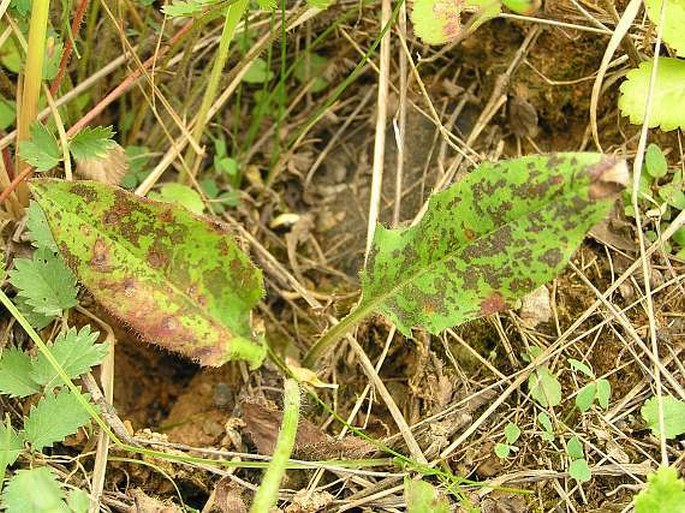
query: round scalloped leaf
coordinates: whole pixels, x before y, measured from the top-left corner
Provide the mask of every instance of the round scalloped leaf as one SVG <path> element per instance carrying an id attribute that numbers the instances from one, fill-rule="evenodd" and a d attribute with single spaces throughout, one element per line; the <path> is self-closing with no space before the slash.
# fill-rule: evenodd
<path id="1" fill-rule="evenodd" d="M 685 61 L 672 58 L 660 58 L 658 64 L 656 83 L 653 89 L 652 107 L 648 127 L 659 127 L 665 132 L 679 128 L 685 129 L 685 111 L 681 108 L 685 103 Z M 646 99 L 649 88 L 649 82 L 652 71 L 653 61 L 645 61 L 626 75 L 627 80 L 622 83 L 620 89 L 619 107 L 623 116 L 628 116 L 632 124 L 644 124 Z"/>
<path id="2" fill-rule="evenodd" d="M 463 30 L 461 17 L 463 12 L 471 12 L 475 16 L 469 28 L 473 30 L 489 19 L 500 13 L 501 9 L 500 2 L 489 0 L 415 0 L 411 14 L 411 18 L 416 34 L 426 43 L 432 45 L 444 44 L 457 38 Z"/>
<path id="3" fill-rule="evenodd" d="M 685 57 L 685 32 L 683 28 L 685 25 L 685 0 L 667 0 L 666 3 L 664 17 L 664 24 L 662 30 L 662 35 L 663 39 L 670 47 L 676 51 L 676 55 L 680 57 Z M 662 0 L 644 0 L 648 15 L 653 23 L 658 24 L 660 19 Z"/>

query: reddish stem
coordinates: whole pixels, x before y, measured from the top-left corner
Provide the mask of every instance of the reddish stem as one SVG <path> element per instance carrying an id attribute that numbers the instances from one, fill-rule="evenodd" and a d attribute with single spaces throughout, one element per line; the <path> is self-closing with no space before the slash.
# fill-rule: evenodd
<path id="1" fill-rule="evenodd" d="M 96 117 L 109 105 L 132 87 L 145 70 L 151 67 L 156 60 L 165 55 L 169 49 L 173 47 L 192 27 L 193 21 L 190 20 L 169 40 L 165 48 L 160 49 L 159 53 L 152 56 L 143 63 L 141 68 L 136 70 L 96 105 L 67 131 L 67 136 L 72 136 L 86 126 Z M 33 168 L 29 167 L 19 175 L 13 179 L 9 186 L 0 193 L 0 204 L 2 204 L 21 182 L 31 175 Z M 82 0 L 82 5 L 89 0 Z"/>
<path id="2" fill-rule="evenodd" d="M 78 7 L 71 25 L 71 36 L 67 39 L 61 58 L 57 75 L 50 86 L 50 93 L 53 97 L 57 93 L 62 81 L 73 50 L 73 41 L 78 32 L 89 3 L 89 0 L 82 0 Z"/>
<path id="3" fill-rule="evenodd" d="M 145 71 L 151 67 L 158 59 L 162 57 L 173 47 L 175 43 L 189 31 L 193 25 L 193 21 L 189 20 L 167 43 L 165 47 L 142 63 L 141 67 L 132 72 L 128 77 L 109 93 L 67 131 L 67 136 L 71 136 L 78 132 L 85 127 L 107 108 L 107 107 L 131 88 Z"/>
<path id="4" fill-rule="evenodd" d="M 23 180 L 30 176 L 34 168 L 32 166 L 28 166 L 24 171 L 14 178 L 10 184 L 0 194 L 0 204 L 2 204 Z"/>

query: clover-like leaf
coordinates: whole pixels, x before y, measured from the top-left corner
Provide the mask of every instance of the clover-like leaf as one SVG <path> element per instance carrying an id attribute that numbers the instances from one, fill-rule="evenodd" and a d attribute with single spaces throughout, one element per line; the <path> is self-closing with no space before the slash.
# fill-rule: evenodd
<path id="1" fill-rule="evenodd" d="M 407 513 L 448 513 L 450 509 L 449 503 L 445 497 L 441 495 L 435 487 L 426 481 L 405 478 L 404 487 L 404 495 L 407 506 Z"/>
<path id="2" fill-rule="evenodd" d="M 561 401 L 561 385 L 556 377 L 547 366 L 541 366 L 532 373 L 529 378 L 528 385 L 531 397 L 545 407 L 558 405 Z"/>
<path id="3" fill-rule="evenodd" d="M 116 187 L 88 181 L 70 182 L 42 179 L 32 181 L 31 188 L 36 200 L 44 210 L 51 231 L 64 258 L 80 280 L 100 303 L 147 340 L 196 360 L 202 365 L 219 366 L 231 359 L 245 359 L 254 367 L 262 363 L 266 348 L 261 339 L 253 335 L 250 322 L 251 309 L 263 295 L 262 275 L 222 227 L 205 218 L 195 216 L 181 206 L 141 198 Z"/>
<path id="4" fill-rule="evenodd" d="M 569 475 L 576 480 L 581 483 L 585 482 L 590 481 L 591 477 L 591 471 L 587 461 L 583 457 L 572 461 L 569 466 Z"/>
<path id="5" fill-rule="evenodd" d="M 597 382 L 597 393 L 596 397 L 598 402 L 600 406 L 604 409 L 608 408 L 610 398 L 612 389 L 611 384 L 607 379 L 599 379 Z"/>
<path id="6" fill-rule="evenodd" d="M 583 412 L 588 411 L 594 401 L 597 391 L 597 386 L 594 382 L 586 385 L 580 389 L 576 397 L 576 406 Z"/>
<path id="7" fill-rule="evenodd" d="M 673 58 L 659 58 L 655 84 L 653 90 L 652 105 L 648 127 L 659 127 L 665 131 L 674 130 L 678 128 L 685 129 L 685 111 L 677 106 L 685 105 L 685 61 Z M 646 100 L 654 61 L 650 60 L 641 63 L 638 68 L 631 70 L 626 76 L 626 80 L 620 86 L 621 95 L 619 99 L 619 107 L 623 115 L 629 117 L 631 124 L 644 124 L 645 116 Z"/>

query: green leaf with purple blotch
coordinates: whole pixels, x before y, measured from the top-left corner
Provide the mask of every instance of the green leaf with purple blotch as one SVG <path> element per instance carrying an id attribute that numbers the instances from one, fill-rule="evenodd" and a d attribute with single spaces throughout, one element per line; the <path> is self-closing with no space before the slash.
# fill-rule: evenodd
<path id="1" fill-rule="evenodd" d="M 251 310 L 263 295 L 262 276 L 220 224 L 192 214 L 180 206 L 141 198 L 116 187 L 89 181 L 70 182 L 48 179 L 31 181 L 31 189 L 37 202 L 42 208 L 61 254 L 83 284 L 103 306 L 140 334 L 146 340 L 189 357 L 203 365 L 218 366 L 233 358 L 247 360 L 253 368 L 259 366 L 266 354 L 262 339 L 253 335 L 250 322 Z"/>
<path id="2" fill-rule="evenodd" d="M 432 197 L 422 220 L 415 226 L 390 230 L 379 225 L 362 279 L 363 294 L 360 311 L 377 310 L 388 316 L 403 334 L 410 335 L 412 327 L 418 326 L 435 333 L 481 316 L 505 310 L 518 299 L 558 275 L 588 231 L 608 213 L 618 192 L 623 189 L 628 179 L 627 167 L 624 161 L 592 153 L 563 153 L 544 156 L 533 156 L 497 163 L 483 163 L 463 180 Z"/>
<path id="3" fill-rule="evenodd" d="M 459 2 L 452 0 L 415 0 L 411 12 L 411 19 L 416 33 L 425 43 L 433 45 L 443 44 L 456 39 L 463 33 L 465 27 L 462 22 L 462 15 L 469 12 L 472 16 L 467 25 L 470 31 L 474 30 L 484 22 L 498 15 L 501 11 L 501 2 L 491 0 L 466 0 Z"/>

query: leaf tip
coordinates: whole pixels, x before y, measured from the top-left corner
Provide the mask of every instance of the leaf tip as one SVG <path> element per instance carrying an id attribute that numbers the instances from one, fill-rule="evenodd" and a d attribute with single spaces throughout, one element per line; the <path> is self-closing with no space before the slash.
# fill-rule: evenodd
<path id="1" fill-rule="evenodd" d="M 589 191 L 589 195 L 591 199 L 596 200 L 606 199 L 616 195 L 624 189 L 628 182 L 629 176 L 627 164 L 624 159 L 610 158 L 603 159 L 598 163 L 590 168 L 589 172 L 591 179 L 591 183 Z"/>

